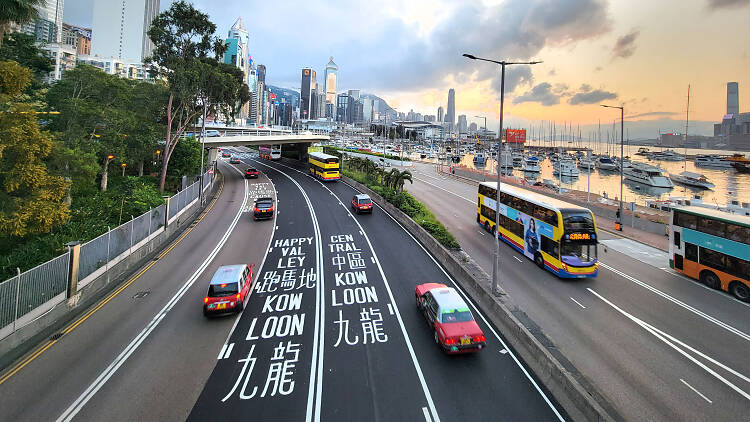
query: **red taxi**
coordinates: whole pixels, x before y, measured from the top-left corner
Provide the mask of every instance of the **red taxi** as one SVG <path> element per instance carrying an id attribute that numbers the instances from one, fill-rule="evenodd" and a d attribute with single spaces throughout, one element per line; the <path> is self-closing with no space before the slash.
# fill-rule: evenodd
<path id="1" fill-rule="evenodd" d="M 214 275 L 209 284 L 207 295 L 205 296 L 203 306 L 203 312 L 204 316 L 208 316 L 228 313 L 238 313 L 242 311 L 244 303 L 250 292 L 253 275 L 253 265 L 238 264 L 240 265 L 233 265 L 221 266 Z"/>
<path id="2" fill-rule="evenodd" d="M 486 345 L 486 339 L 481 329 L 474 319 L 467 304 L 454 289 L 439 283 L 425 283 L 417 286 L 415 291 L 417 307 L 424 315 L 428 323 L 434 330 L 434 340 L 444 351 L 451 354 L 473 352 L 483 349 Z"/>
<path id="3" fill-rule="evenodd" d="M 359 214 L 365 212 L 372 213 L 373 209 L 373 204 L 371 199 L 368 195 L 364 194 L 360 194 L 358 195 L 354 195 L 351 201 L 351 205 L 355 212 Z"/>

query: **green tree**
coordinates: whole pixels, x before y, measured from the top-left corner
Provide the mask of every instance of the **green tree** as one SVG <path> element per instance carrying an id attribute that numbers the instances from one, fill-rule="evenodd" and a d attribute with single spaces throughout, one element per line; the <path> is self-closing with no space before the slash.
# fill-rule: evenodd
<path id="1" fill-rule="evenodd" d="M 52 150 L 52 138 L 49 133 L 40 131 L 35 111 L 30 105 L 17 101 L 31 80 L 32 71 L 12 61 L 2 61 L 0 65 L 0 234 L 4 237 L 16 237 L 48 232 L 68 218 L 69 210 L 65 204 L 64 199 L 69 183 L 61 177 L 48 174 L 44 160 Z"/>
<path id="2" fill-rule="evenodd" d="M 137 168 L 138 176 L 143 176 L 144 170 L 144 164 L 152 158 L 156 150 L 159 149 L 158 140 L 163 139 L 166 127 L 164 123 L 166 118 L 164 106 L 168 96 L 168 90 L 164 82 L 158 81 L 154 83 L 144 82 L 133 83 L 132 94 L 129 107 L 134 112 L 137 123 L 130 131 L 126 140 L 126 160 Z"/>
<path id="3" fill-rule="evenodd" d="M 106 73 L 94 67 L 86 65 L 80 65 L 65 73 L 63 78 L 51 86 L 46 95 L 48 106 L 60 113 L 52 116 L 49 127 L 62 141 L 67 156 L 77 151 L 86 151 L 93 154 L 99 168 L 100 178 L 100 189 L 105 192 L 107 188 L 110 156 L 119 162 L 125 162 L 127 149 L 126 141 L 139 123 L 131 104 L 132 89 L 129 81 Z M 85 164 L 68 161 L 60 167 L 67 177 L 86 175 L 87 166 L 75 168 L 75 164 Z"/>
<path id="4" fill-rule="evenodd" d="M 207 15 L 194 8 L 192 4 L 181 0 L 173 3 L 170 8 L 156 17 L 147 33 L 155 46 L 152 57 L 145 59 L 147 63 L 153 64 L 152 73 L 167 80 L 169 89 L 166 111 L 166 132 L 160 183 L 160 190 L 163 192 L 170 160 L 175 149 L 187 127 L 196 122 L 196 118 L 202 113 L 205 105 L 210 115 L 231 114 L 227 107 L 241 106 L 250 96 L 243 82 L 242 73 L 231 67 L 218 63 L 217 58 L 222 56 L 226 48 L 222 40 L 214 35 L 216 28 Z"/>
<path id="5" fill-rule="evenodd" d="M 34 92 L 39 90 L 43 84 L 43 78 L 54 69 L 54 62 L 47 52 L 41 49 L 36 45 L 34 36 L 22 33 L 11 33 L 6 35 L 0 46 L 0 61 L 6 61 L 10 60 L 18 62 L 21 66 L 32 69 L 34 76 L 27 90 Z"/>
<path id="6" fill-rule="evenodd" d="M 184 175 L 189 177 L 200 174 L 201 170 L 200 167 L 201 145 L 193 136 L 182 139 L 175 147 L 172 159 L 172 165 L 170 166 L 168 176 L 176 181 Z"/>
<path id="7" fill-rule="evenodd" d="M 38 17 L 37 7 L 45 4 L 46 0 L 3 0 L 0 4 L 0 46 L 2 45 L 2 41 L 6 33 L 10 32 L 11 24 L 23 25 L 32 21 Z"/>

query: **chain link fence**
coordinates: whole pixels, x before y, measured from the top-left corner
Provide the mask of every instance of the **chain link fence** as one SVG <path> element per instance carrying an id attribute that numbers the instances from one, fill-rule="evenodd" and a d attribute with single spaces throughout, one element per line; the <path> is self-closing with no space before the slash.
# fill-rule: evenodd
<path id="1" fill-rule="evenodd" d="M 70 271 L 70 251 L 64 254 L 0 283 L 0 330 L 12 324 L 15 332 L 17 320 L 67 289 Z M 99 269 L 110 265 L 113 259 L 133 253 L 136 246 L 163 227 L 165 223 L 166 204 L 163 204 L 81 245 L 79 260 L 78 275 L 79 282 L 85 279 Z M 169 219 L 173 218 L 199 196 L 202 184 L 200 179 L 170 198 Z M 203 178 L 203 188 L 208 187 L 212 181 L 213 174 L 207 172 Z"/>

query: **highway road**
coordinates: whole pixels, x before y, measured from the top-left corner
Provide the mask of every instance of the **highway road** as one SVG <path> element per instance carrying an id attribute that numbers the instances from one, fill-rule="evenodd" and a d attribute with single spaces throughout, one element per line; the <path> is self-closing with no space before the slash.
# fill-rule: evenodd
<path id="1" fill-rule="evenodd" d="M 414 287 L 422 282 L 454 283 L 435 260 L 397 223 L 378 208 L 373 215 L 354 216 L 347 205 L 355 190 L 342 183 L 323 184 L 307 176 L 301 163 L 259 161 L 246 155 L 244 165 L 219 164 L 225 180 L 220 196 L 189 232 L 103 302 L 55 343 L 23 366 L 0 373 L 0 420 L 163 421 L 239 419 L 340 421 L 361 420 L 447 421 L 476 419 L 509 420 L 564 420 L 566 415 L 475 308 L 474 313 L 487 337 L 487 348 L 475 355 L 446 356 L 434 342 L 432 333 L 414 304 Z M 203 318 L 201 307 L 209 279 L 220 264 L 255 263 L 255 281 L 244 311 L 239 317 Z M 269 194 L 278 198 L 275 220 L 253 222 L 248 212 L 253 198 Z M 260 180 L 244 180 L 240 171 L 251 164 L 264 172 Z"/>
<path id="2" fill-rule="evenodd" d="M 622 239 L 600 230 L 599 256 L 601 264 L 598 278 L 572 281 L 558 279 L 506 245 L 501 245 L 501 284 L 512 299 L 529 316 L 528 326 L 538 326 L 554 344 L 555 348 L 580 371 L 626 420 L 697 420 L 728 421 L 747 420 L 750 408 L 750 306 L 724 293 L 711 290 L 670 270 L 666 253 L 627 239 Z M 414 185 L 407 184 L 406 189 L 426 204 L 457 238 L 463 249 L 491 274 L 493 237 L 476 224 L 476 185 L 436 173 L 433 165 L 414 163 Z"/>

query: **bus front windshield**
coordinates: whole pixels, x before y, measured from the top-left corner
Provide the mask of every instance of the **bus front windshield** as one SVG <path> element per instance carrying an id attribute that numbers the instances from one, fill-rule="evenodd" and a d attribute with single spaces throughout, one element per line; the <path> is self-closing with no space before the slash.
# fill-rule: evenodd
<path id="1" fill-rule="evenodd" d="M 562 242 L 561 249 L 561 260 L 568 265 L 575 266 L 582 266 L 591 265 L 591 263 L 595 262 L 597 258 L 597 243 L 582 243 L 565 241 L 567 242 Z"/>

